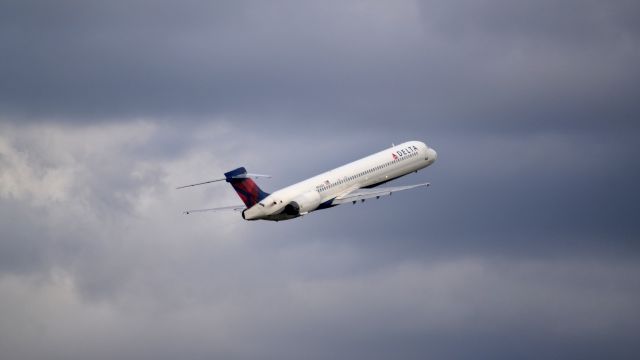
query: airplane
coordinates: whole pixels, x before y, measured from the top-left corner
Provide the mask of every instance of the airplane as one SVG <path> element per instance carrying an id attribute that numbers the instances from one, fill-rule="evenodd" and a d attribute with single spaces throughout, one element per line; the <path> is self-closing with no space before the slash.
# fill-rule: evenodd
<path id="1" fill-rule="evenodd" d="M 363 202 L 367 199 L 390 195 L 395 192 L 422 187 L 428 187 L 430 183 L 391 187 L 377 187 L 380 185 L 424 168 L 434 163 L 437 158 L 437 152 L 421 141 L 409 141 L 384 150 L 276 191 L 270 194 L 260 189 L 252 179 L 270 177 L 270 175 L 250 174 L 243 166 L 225 173 L 225 177 L 178 187 L 179 189 L 221 181 L 229 182 L 245 205 L 239 205 L 184 211 L 184 214 L 207 211 L 230 210 L 240 211 L 244 220 L 262 220 L 279 221 L 293 219 L 317 210 L 325 209 L 347 203 Z"/>

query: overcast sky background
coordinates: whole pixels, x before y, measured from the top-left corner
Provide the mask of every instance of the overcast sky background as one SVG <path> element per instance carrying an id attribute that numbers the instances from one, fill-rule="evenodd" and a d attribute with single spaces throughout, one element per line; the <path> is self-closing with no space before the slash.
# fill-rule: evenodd
<path id="1" fill-rule="evenodd" d="M 640 6 L 637 1 L 542 0 L 384 1 L 56 1 L 4 0 L 0 2 L 0 343 L 3 359 L 351 359 L 640 358 L 640 207 L 638 143 L 640 136 Z M 180 215 L 183 209 L 238 204 L 237 194 L 224 184 L 175 191 L 175 186 L 212 178 L 238 166 L 275 176 L 258 184 L 268 192 L 406 140 L 422 140 L 438 150 L 439 160 L 426 170 L 394 182 L 408 184 L 429 181 L 434 186 L 352 206 L 343 206 L 287 222 L 245 222 L 238 213 Z"/>

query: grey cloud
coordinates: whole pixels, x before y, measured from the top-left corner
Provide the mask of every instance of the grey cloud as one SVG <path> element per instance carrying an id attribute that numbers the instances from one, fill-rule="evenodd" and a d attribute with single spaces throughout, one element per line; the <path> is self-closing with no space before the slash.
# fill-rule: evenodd
<path id="1" fill-rule="evenodd" d="M 279 169 L 281 179 L 260 183 L 268 190 L 290 180 L 285 174 L 307 175 L 323 164 L 334 166 L 357 154 L 373 151 L 356 142 L 344 141 L 328 154 L 316 154 L 319 164 L 306 164 L 300 153 L 282 158 L 282 148 L 256 132 L 247 137 L 255 149 L 238 149 L 226 135 L 243 132 L 231 125 L 208 125 L 184 136 L 191 141 L 178 155 L 163 152 L 171 125 L 151 123 L 115 123 L 80 127 L 10 126 L 3 128 L 4 157 L 16 147 L 30 154 L 30 164 L 43 173 L 74 167 L 81 175 L 64 193 L 67 201 L 45 201 L 57 188 L 30 186 L 39 176 L 4 166 L 11 176 L 25 176 L 14 200 L 2 197 L 3 257 L 1 295 L 7 305 L 0 310 L 17 324 L 2 343 L 15 358 L 65 357 L 78 359 L 95 352 L 97 357 L 182 357 L 291 358 L 307 352 L 318 356 L 387 358 L 394 355 L 415 359 L 429 353 L 436 357 L 451 357 L 515 355 L 534 347 L 539 353 L 594 357 L 607 353 L 638 353 L 631 336 L 637 331 L 637 247 L 627 245 L 612 219 L 602 227 L 590 220 L 602 220 L 597 212 L 585 219 L 568 216 L 556 223 L 538 212 L 575 210 L 575 204 L 548 202 L 570 191 L 570 183 L 593 169 L 589 161 L 580 162 L 582 151 L 575 151 L 546 161 L 553 174 L 512 186 L 538 172 L 536 166 L 570 139 L 569 150 L 591 142 L 594 138 L 536 137 L 527 139 L 439 138 L 439 164 L 405 182 L 429 178 L 435 185 L 423 193 L 404 194 L 354 207 L 345 206 L 286 223 L 245 223 L 235 214 L 213 214 L 206 216 L 178 216 L 186 206 L 220 204 L 238 201 L 228 187 L 213 187 L 185 192 L 175 191 L 171 185 L 230 167 L 238 160 L 254 158 L 251 165 Z M 464 159 L 474 148 L 497 162 L 483 166 Z M 608 153 L 586 152 L 591 156 L 610 157 L 628 152 L 626 145 L 601 147 Z M 57 333 L 46 330 L 35 346 L 33 327 L 67 329 Z M 311 138 L 293 145 L 321 149 L 323 140 Z M 38 315 L 29 318 L 15 302 L 21 298 Z M 604 164 L 604 169 L 622 177 L 619 163 Z M 82 339 L 84 347 L 64 346 L 74 339 Z M 594 190 L 599 183 L 579 182 Z M 127 202 L 110 201 L 119 193 Z M 3 194 L 11 182 L 2 179 Z M 561 191 L 549 187 L 560 180 Z M 540 153 L 529 153 L 529 148 L 541 148 Z M 524 186 L 537 192 L 521 192 Z M 638 229 L 628 228 L 634 238 Z"/>
<path id="2" fill-rule="evenodd" d="M 359 123 L 382 128 L 401 119 L 409 126 L 428 125 L 432 128 L 511 130 L 605 128 L 612 123 L 623 129 L 633 128 L 632 115 L 638 110 L 632 94 L 637 92 L 638 29 L 627 18 L 638 10 L 632 3 L 562 2 L 513 3 L 497 1 L 473 2 L 451 5 L 437 1 L 385 3 L 379 2 L 364 6 L 353 3 L 303 4 L 288 2 L 271 3 L 139 2 L 128 3 L 70 2 L 57 3 L 51 14 L 30 2 L 6 3 L 3 13 L 6 18 L 3 45 L 8 55 L 4 68 L 2 95 L 5 112 L 35 116 L 46 114 L 63 119 L 104 118 L 135 114 L 195 120 L 209 114 L 239 114 L 278 126 L 291 126 L 300 121 L 357 127 Z"/>
<path id="3" fill-rule="evenodd" d="M 279 358 L 452 358 L 504 357 L 635 358 L 640 352 L 634 338 L 638 331 L 638 206 L 637 114 L 638 6 L 631 2 L 510 2 L 506 1 L 332 2 L 75 2 L 4 1 L 0 7 L 0 50 L 3 54 L 0 87 L 0 313 L 0 345 L 10 358 Z M 343 206 L 284 223 L 244 222 L 236 212 L 180 216 L 183 209 L 238 204 L 238 198 L 225 184 L 179 191 L 175 186 L 207 179 L 239 166 L 275 176 L 259 183 L 268 192 L 407 139 L 424 140 L 440 152 L 437 164 L 396 183 L 432 182 L 432 188 L 351 206 Z"/>
<path id="4" fill-rule="evenodd" d="M 267 358 L 295 358 L 304 352 L 314 359 L 326 356 L 386 358 L 394 355 L 410 358 L 429 356 L 441 357 L 496 356 L 514 356 L 525 353 L 529 356 L 560 354 L 567 357 L 612 355 L 621 347 L 632 352 L 637 350 L 631 335 L 637 328 L 638 315 L 634 305 L 637 300 L 637 267 L 632 264 L 620 264 L 614 267 L 586 262 L 532 262 L 517 264 L 511 262 L 461 259 L 424 265 L 408 263 L 352 276 L 302 280 L 298 276 L 283 272 L 269 275 L 271 286 L 226 288 L 200 283 L 198 291 L 212 291 L 204 296 L 179 285 L 186 300 L 160 309 L 149 305 L 156 302 L 169 303 L 157 294 L 143 291 L 140 306 L 132 298 L 104 305 L 79 301 L 76 291 L 60 278 L 42 289 L 27 281 L 16 284 L 5 278 L 1 287 L 34 296 L 27 297 L 29 308 L 42 312 L 50 322 L 46 327 L 69 328 L 68 332 L 45 332 L 44 340 L 30 348 L 31 356 L 38 357 L 57 343 L 67 343 L 77 336 L 84 338 L 89 347 L 67 347 L 53 352 L 56 356 L 77 358 L 97 349 L 96 357 L 131 356 L 169 358 L 178 353 L 189 358 L 199 358 L 211 355 L 250 358 L 260 355 Z M 269 260 L 275 260 L 272 253 L 264 253 L 255 258 L 264 257 L 254 269 L 272 271 Z M 313 249 L 307 258 L 307 263 L 326 262 L 326 253 Z M 301 251 L 278 257 L 285 272 Z M 48 304 L 63 312 L 59 318 L 43 308 Z M 21 321 L 19 329 L 30 337 L 29 322 Z M 137 348 L 130 338 L 139 339 L 145 346 Z M 250 280 L 263 280 L 255 270 Z M 98 324 L 98 328 L 81 334 L 77 330 L 92 329 Z M 274 282 L 284 276 L 286 283 Z M 147 278 L 159 276 L 148 273 Z"/>

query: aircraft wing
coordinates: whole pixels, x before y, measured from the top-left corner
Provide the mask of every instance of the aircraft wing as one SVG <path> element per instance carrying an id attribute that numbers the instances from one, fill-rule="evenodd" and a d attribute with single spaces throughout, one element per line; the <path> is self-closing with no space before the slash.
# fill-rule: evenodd
<path id="1" fill-rule="evenodd" d="M 237 211 L 241 211 L 245 209 L 247 207 L 244 205 L 236 205 L 232 206 L 228 206 L 212 208 L 202 209 L 187 210 L 182 213 L 186 215 L 193 213 L 200 212 L 219 211 L 230 210 Z"/>
<path id="2" fill-rule="evenodd" d="M 390 195 L 395 192 L 421 187 L 426 187 L 430 186 L 430 183 L 421 183 L 421 184 L 393 187 L 383 187 L 368 189 L 362 188 L 351 191 L 341 195 L 335 198 L 332 204 L 336 205 L 359 201 L 363 201 L 370 198 L 378 198 L 382 196 Z"/>

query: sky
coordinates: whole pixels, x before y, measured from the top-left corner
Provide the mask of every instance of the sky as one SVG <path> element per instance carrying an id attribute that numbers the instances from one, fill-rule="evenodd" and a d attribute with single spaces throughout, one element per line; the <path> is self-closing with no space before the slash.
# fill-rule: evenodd
<path id="1" fill-rule="evenodd" d="M 640 5 L 635 1 L 548 0 L 244 1 L 159 0 L 61 1 L 2 0 L 0 4 L 0 344 L 5 359 L 442 359 L 639 358 L 640 306 L 640 161 L 637 156 L 640 131 Z M 257 181 L 268 192 L 407 140 L 422 140 L 439 152 L 436 164 L 391 184 L 433 183 L 428 187 L 361 204 L 341 206 L 285 222 L 246 222 L 235 212 L 182 215 L 184 209 L 238 204 L 237 194 L 224 183 L 175 191 L 176 186 L 207 180 L 239 166 L 274 177 Z"/>

